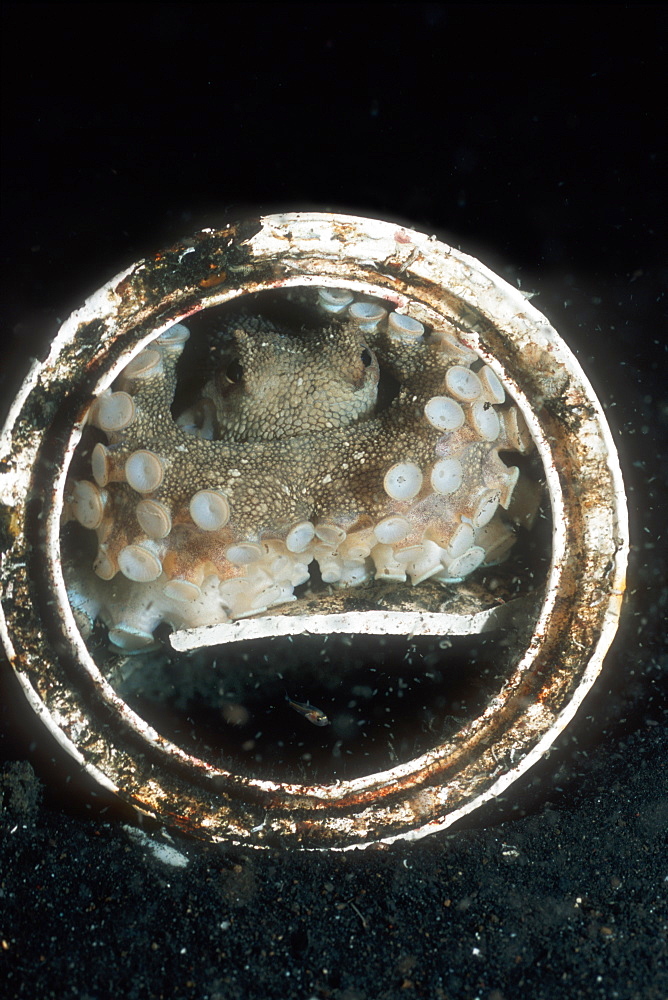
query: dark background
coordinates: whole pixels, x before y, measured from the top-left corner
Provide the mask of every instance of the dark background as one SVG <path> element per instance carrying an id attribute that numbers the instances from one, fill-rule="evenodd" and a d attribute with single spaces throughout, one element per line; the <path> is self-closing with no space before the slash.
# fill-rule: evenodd
<path id="1" fill-rule="evenodd" d="M 69 312 L 122 267 L 195 229 L 258 213 L 313 207 L 391 219 L 434 234 L 478 257 L 509 280 L 540 294 L 535 301 L 578 355 L 605 406 L 618 443 L 630 498 L 633 540 L 630 592 L 623 627 L 601 679 L 565 738 L 511 795 L 452 832 L 384 851 L 327 856 L 237 853 L 175 838 L 188 867 L 168 866 L 128 833 L 116 811 L 67 771 L 2 670 L 0 718 L 0 980 L 7 996 L 232 998 L 502 1000 L 514 998 L 663 998 L 668 992 L 668 949 L 666 552 L 668 449 L 665 222 L 665 102 L 666 18 L 664 5 L 252 4 L 30 4 L 3 4 L 2 404 L 8 404 L 31 355 L 39 356 Z"/>

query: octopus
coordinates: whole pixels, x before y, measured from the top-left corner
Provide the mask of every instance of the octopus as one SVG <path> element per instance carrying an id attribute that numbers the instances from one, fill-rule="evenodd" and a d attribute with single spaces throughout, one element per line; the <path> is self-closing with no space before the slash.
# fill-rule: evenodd
<path id="1" fill-rule="evenodd" d="M 97 546 L 92 568 L 70 587 L 71 604 L 108 625 L 110 642 L 128 652 L 150 646 L 162 621 L 175 629 L 215 624 L 258 614 L 295 600 L 295 590 L 310 581 L 317 566 L 322 583 L 351 589 L 371 580 L 454 583 L 506 556 L 515 540 L 511 503 L 521 472 L 503 461 L 501 453 L 525 453 L 533 446 L 525 423 L 494 371 L 458 339 L 454 325 L 429 328 L 381 300 L 356 300 L 346 290 L 322 289 L 319 294 L 321 320 L 312 328 L 291 329 L 258 317 L 243 318 L 226 329 L 227 356 L 176 420 L 171 412 L 177 384 L 177 364 L 190 335 L 183 323 L 172 326 L 131 360 L 113 386 L 93 400 L 86 421 L 97 430 L 97 443 L 88 447 L 88 474 L 68 481 L 64 516 L 96 534 Z"/>

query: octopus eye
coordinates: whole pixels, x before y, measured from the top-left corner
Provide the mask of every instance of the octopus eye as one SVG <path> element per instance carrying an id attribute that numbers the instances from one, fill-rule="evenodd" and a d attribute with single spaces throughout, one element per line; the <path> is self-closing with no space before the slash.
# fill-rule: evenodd
<path id="1" fill-rule="evenodd" d="M 244 371 L 243 367 L 239 361 L 235 359 L 226 367 L 225 376 L 229 382 L 236 384 L 240 383 L 243 377 Z"/>
<path id="2" fill-rule="evenodd" d="M 363 363 L 365 367 L 367 367 L 372 364 L 373 359 L 370 351 L 366 348 L 364 348 L 360 356 Z"/>

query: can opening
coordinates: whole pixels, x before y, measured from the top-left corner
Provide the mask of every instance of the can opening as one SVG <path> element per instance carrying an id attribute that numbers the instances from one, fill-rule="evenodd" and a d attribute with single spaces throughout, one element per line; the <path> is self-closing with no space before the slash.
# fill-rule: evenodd
<path id="1" fill-rule="evenodd" d="M 392 301 L 342 288 L 303 288 L 256 293 L 202 312 L 167 331 L 132 359 L 109 389 L 94 401 L 68 476 L 61 546 L 70 600 L 94 660 L 119 697 L 160 734 L 190 755 L 249 778 L 324 784 L 372 774 L 420 756 L 478 717 L 501 692 L 537 617 L 550 561 L 551 514 L 540 484 L 542 469 L 518 410 L 494 373 L 459 338 L 456 324 L 422 322 L 396 310 Z M 257 488 L 251 496 L 266 514 L 228 529 L 234 517 L 236 483 L 210 467 L 184 494 L 178 479 L 166 490 L 172 458 L 192 446 L 198 463 L 220 441 L 220 457 L 263 484 L 268 497 L 291 488 L 283 462 L 272 468 L 277 443 L 297 456 L 296 480 L 329 440 L 335 453 L 329 464 L 319 456 L 318 475 L 349 491 L 348 501 L 326 489 L 299 512 L 270 514 Z M 394 457 L 376 460 L 374 445 L 415 426 L 416 444 L 397 467 L 422 465 L 419 485 L 386 479 Z M 354 645 L 348 632 L 305 636 L 320 611 L 326 629 L 333 613 L 367 616 Z M 366 450 L 356 474 L 341 473 L 341 454 Z M 385 618 L 368 614 L 405 616 L 404 635 L 386 634 Z M 439 635 L 411 634 L 427 613 Z M 322 382 L 331 411 L 314 417 Z M 254 580 L 270 601 L 247 594 Z M 371 368 L 373 391 L 358 402 Z M 296 620 L 303 634 L 284 634 Z M 199 566 L 187 550 L 198 545 Z M 242 623 L 249 638 L 238 641 Z"/>

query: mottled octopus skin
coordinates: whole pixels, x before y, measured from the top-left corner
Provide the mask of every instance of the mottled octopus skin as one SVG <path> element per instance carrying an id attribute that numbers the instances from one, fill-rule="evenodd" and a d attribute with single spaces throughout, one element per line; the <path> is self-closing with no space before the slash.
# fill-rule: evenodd
<path id="1" fill-rule="evenodd" d="M 129 364 L 113 388 L 94 402 L 88 420 L 104 431 L 108 442 L 93 451 L 92 479 L 69 483 L 66 512 L 98 534 L 96 573 L 102 580 L 88 595 L 83 576 L 72 602 L 85 603 L 110 626 L 110 640 L 127 650 L 147 645 L 161 620 L 179 628 L 215 623 L 257 613 L 293 599 L 293 589 L 309 579 L 308 565 L 316 559 L 324 582 L 351 587 L 371 578 L 458 581 L 480 565 L 497 561 L 510 549 L 515 533 L 497 509 L 509 506 L 519 472 L 502 461 L 498 451 L 527 451 L 532 443 L 516 407 L 504 401 L 504 392 L 494 374 L 447 329 L 427 331 L 417 321 L 381 310 L 381 321 L 365 324 L 365 315 L 324 321 L 320 332 L 278 330 L 262 320 L 249 320 L 233 331 L 237 359 L 209 380 L 199 400 L 176 422 L 170 411 L 176 384 L 175 367 L 189 334 L 183 325 L 168 330 Z M 375 407 L 380 368 L 397 382 L 398 392 L 385 408 Z"/>

